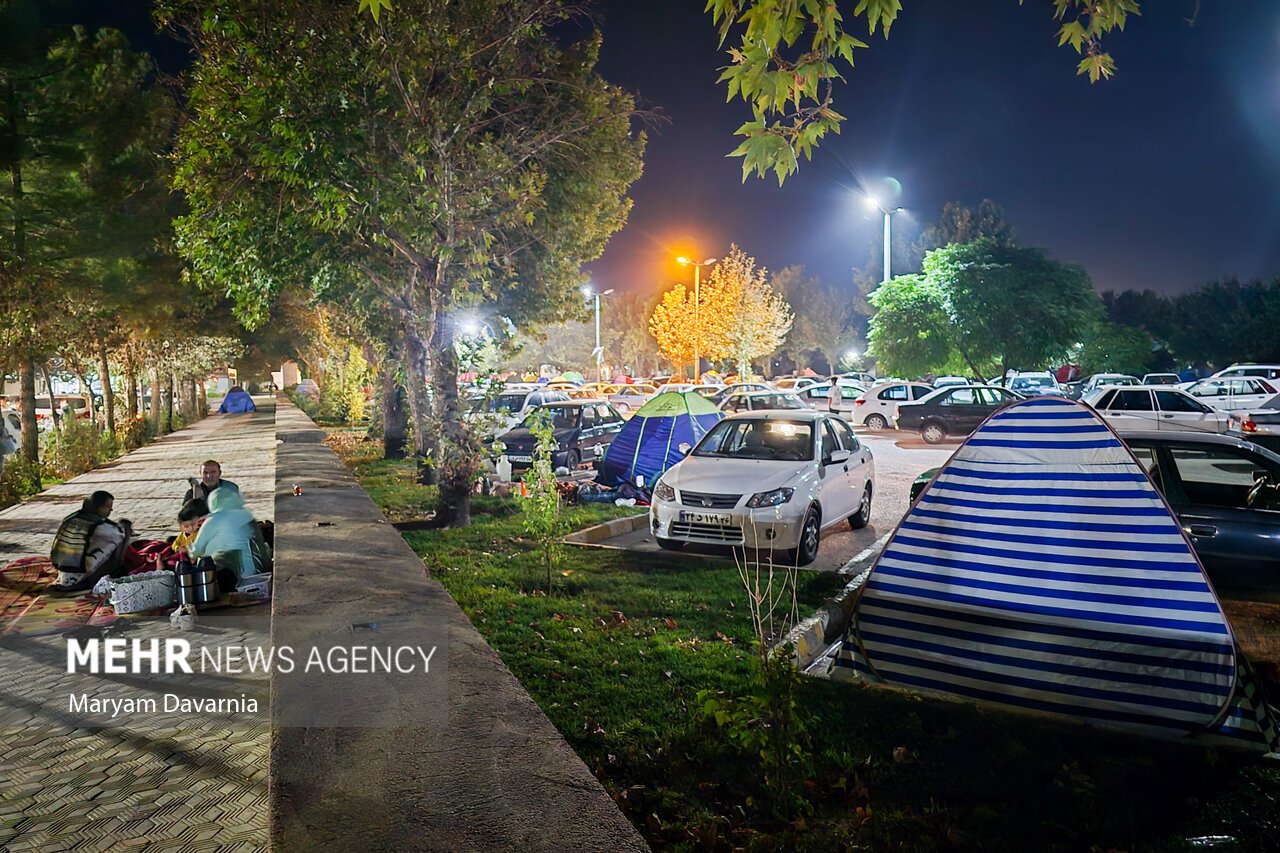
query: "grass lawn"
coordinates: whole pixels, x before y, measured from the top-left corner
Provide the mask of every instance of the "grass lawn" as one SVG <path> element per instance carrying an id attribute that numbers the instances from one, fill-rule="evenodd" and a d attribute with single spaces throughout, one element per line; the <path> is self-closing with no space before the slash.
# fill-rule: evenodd
<path id="1" fill-rule="evenodd" d="M 780 771 L 702 712 L 697 697 L 700 690 L 719 691 L 725 699 L 748 697 L 757 689 L 745 592 L 733 563 L 671 554 L 647 556 L 609 550 L 566 547 L 549 596 L 539 550 L 525 536 L 516 499 L 476 498 L 472 526 L 464 530 L 407 532 L 407 540 L 656 850 L 1171 851 L 1200 849 L 1187 838 L 1231 836 L 1214 851 L 1280 849 L 1280 767 L 1248 756 L 1185 744 L 1160 742 L 871 688 L 801 678 L 795 688 L 802 731 L 793 739 L 799 748 Z M 425 516 L 435 490 L 413 485 L 411 464 L 380 460 L 378 447 L 337 432 L 332 442 L 393 521 Z M 833 575 L 803 572 L 797 589 L 802 616 L 840 585 Z M 567 510 L 575 529 L 637 510 L 589 504 Z M 760 718 L 747 713 L 741 727 L 759 733 Z"/>

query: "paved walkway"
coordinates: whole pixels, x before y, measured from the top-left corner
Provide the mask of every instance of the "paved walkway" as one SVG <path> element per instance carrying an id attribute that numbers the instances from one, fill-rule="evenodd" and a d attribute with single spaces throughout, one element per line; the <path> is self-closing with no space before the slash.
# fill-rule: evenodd
<path id="1" fill-rule="evenodd" d="M 220 724 L 209 720 L 159 729 L 154 722 L 122 715 L 118 726 L 96 729 L 83 728 L 83 714 L 70 712 L 70 695 L 109 696 L 124 689 L 143 696 L 149 689 L 159 699 L 157 686 L 133 676 L 66 674 L 66 638 L 57 636 L 0 639 L 0 843 L 3 851 L 254 851 L 267 849 L 267 786 L 269 733 L 264 726 Z M 137 536 L 161 538 L 175 532 L 177 512 L 189 478 L 204 459 L 220 459 L 225 477 L 237 483 L 255 517 L 272 518 L 275 486 L 275 401 L 261 400 L 256 414 L 211 417 L 130 454 L 110 466 L 76 478 L 0 514 L 0 561 L 47 552 L 59 521 L 96 488 L 115 494 L 115 516 L 132 520 Z M 258 606 L 202 612 L 197 624 L 200 644 L 269 645 L 270 608 Z M 127 636 L 144 640 L 182 636 L 161 619 L 134 626 Z M 193 679 L 188 687 L 198 693 L 229 687 L 228 679 Z"/>

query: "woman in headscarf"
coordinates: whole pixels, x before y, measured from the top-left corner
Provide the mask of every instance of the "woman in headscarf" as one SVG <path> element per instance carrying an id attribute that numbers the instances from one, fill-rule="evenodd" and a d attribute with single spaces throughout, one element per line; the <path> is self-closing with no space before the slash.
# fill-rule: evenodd
<path id="1" fill-rule="evenodd" d="M 210 511 L 189 549 L 190 556 L 194 559 L 206 556 L 212 557 L 218 570 L 228 570 L 234 573 L 237 581 L 247 576 L 266 571 L 265 549 L 252 514 L 244 508 L 242 496 L 237 492 L 224 489 L 216 489 L 209 495 L 208 504 Z"/>

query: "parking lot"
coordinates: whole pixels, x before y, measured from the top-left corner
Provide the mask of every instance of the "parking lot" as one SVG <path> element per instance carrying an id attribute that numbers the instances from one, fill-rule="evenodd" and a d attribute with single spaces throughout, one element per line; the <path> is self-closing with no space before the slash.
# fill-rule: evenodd
<path id="1" fill-rule="evenodd" d="M 854 573 L 874 559 L 908 509 L 910 483 L 923 471 L 942 465 L 961 443 L 958 438 L 935 445 L 926 444 L 916 433 L 889 431 L 873 432 L 858 428 L 857 437 L 872 451 L 875 462 L 874 494 L 871 521 L 864 529 L 852 530 L 843 523 L 824 533 L 817 559 L 804 569 L 834 572 L 844 569 Z M 662 552 L 646 526 L 645 528 L 606 540 L 600 545 L 644 552 Z M 723 546 L 687 545 L 682 553 L 703 555 L 711 559 L 733 560 L 732 548 Z"/>

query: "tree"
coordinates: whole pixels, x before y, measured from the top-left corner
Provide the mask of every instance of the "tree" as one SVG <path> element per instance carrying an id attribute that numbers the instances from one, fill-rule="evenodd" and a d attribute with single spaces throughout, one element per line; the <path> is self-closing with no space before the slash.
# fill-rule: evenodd
<path id="1" fill-rule="evenodd" d="M 646 375 L 657 371 L 658 350 L 655 339 L 648 329 L 648 319 L 652 316 L 657 304 L 656 298 L 629 292 L 616 296 L 610 300 L 604 320 L 604 325 L 608 340 L 606 349 L 614 363 L 624 367 L 629 367 L 633 375 Z"/>
<path id="2" fill-rule="evenodd" d="M 965 244 L 984 238 L 990 239 L 997 246 L 1011 246 L 1016 244 L 1016 231 L 1005 219 L 1003 209 L 991 199 L 984 199 L 975 210 L 953 201 L 944 204 L 938 221 L 930 224 L 924 229 L 909 250 L 911 269 L 918 270 L 922 268 L 923 258 L 930 251 L 952 244 Z"/>
<path id="3" fill-rule="evenodd" d="M 1102 320 L 1095 324 L 1082 338 L 1079 359 L 1083 372 L 1087 374 L 1104 372 L 1132 374 L 1141 377 L 1147 370 L 1152 358 L 1152 342 L 1150 336 L 1142 330 Z"/>
<path id="4" fill-rule="evenodd" d="M 939 283 L 920 275 L 897 276 L 871 293 L 869 299 L 876 312 L 869 322 L 868 340 L 869 350 L 883 369 L 892 374 L 909 377 L 953 373 L 966 369 L 955 348 L 950 320 L 947 295 Z"/>
<path id="5" fill-rule="evenodd" d="M 767 283 L 767 270 L 755 267 L 755 259 L 747 256 L 739 247 L 731 244 L 729 252 L 713 269 L 703 289 L 704 303 L 700 311 L 706 352 L 709 357 L 734 360 L 739 376 L 745 377 L 751 374 L 751 360 L 772 353 L 782 344 L 791 328 L 794 316 L 785 299 Z"/>
<path id="6" fill-rule="evenodd" d="M 694 294 L 686 290 L 683 284 L 677 283 L 672 289 L 663 293 L 649 320 L 649 331 L 656 342 L 659 354 L 671 364 L 678 373 L 682 373 L 684 364 L 692 364 L 695 354 L 695 346 L 700 336 L 696 333 Z M 702 319 L 702 312 L 706 307 L 705 301 L 699 306 L 698 319 Z M 698 369 L 694 364 L 695 375 Z"/>
<path id="7" fill-rule="evenodd" d="M 235 294 L 242 314 L 252 321 L 302 271 L 313 292 L 315 276 L 332 275 L 338 284 L 326 296 L 344 303 L 358 293 L 394 313 L 405 344 L 404 360 L 420 458 L 430 455 L 441 476 L 437 518 L 443 525 L 466 525 L 482 446 L 462 421 L 457 388 L 456 317 L 482 302 L 521 325 L 567 316 L 576 306 L 581 263 L 596 257 L 630 210 L 625 190 L 639 175 L 643 136 L 631 134 L 632 100 L 595 74 L 598 36 L 563 48 L 551 34 L 579 13 L 578 6 L 525 0 L 418 0 L 396 4 L 407 13 L 398 26 L 351 15 L 348 5 L 287 0 L 266 6 L 247 0 L 206 11 L 197 0 L 171 0 L 160 15 L 183 26 L 200 53 L 192 94 L 193 120 L 183 129 L 178 182 L 189 195 L 193 214 L 180 222 L 181 244 L 200 281 Z"/>
<path id="8" fill-rule="evenodd" d="M 848 31 L 837 0 L 708 0 L 707 5 L 723 46 L 741 25 L 741 35 L 728 51 L 731 60 L 719 79 L 727 85 L 729 100 L 740 96 L 752 109 L 753 119 L 737 128 L 743 140 L 730 156 L 742 157 L 743 181 L 753 172 L 759 176 L 774 171 L 780 184 L 797 169 L 800 155 L 810 160 L 813 150 L 828 132 L 839 133 L 844 117 L 835 111 L 834 84 L 843 79 L 844 67 L 853 68 L 855 51 L 869 46 Z M 1054 19 L 1060 22 L 1059 46 L 1069 44 L 1081 57 L 1076 71 L 1094 82 L 1114 74 L 1114 59 L 1102 49 L 1102 38 L 1113 30 L 1124 28 L 1128 15 L 1139 15 L 1138 0 L 1052 0 Z M 880 30 L 886 40 L 901 8 L 901 0 L 862 0 L 853 8 L 853 19 L 864 16 L 870 37 Z M 362 0 L 375 3 L 389 0 Z"/>
<path id="9" fill-rule="evenodd" d="M 816 370 L 819 365 L 812 356 L 817 353 L 825 363 L 821 372 L 833 372 L 842 353 L 860 340 L 854 321 L 854 305 L 850 298 L 813 277 L 805 277 L 803 266 L 789 266 L 774 274 L 770 284 L 793 307 L 795 318 L 785 342 L 778 351 L 792 360 L 798 367 L 804 365 Z"/>

